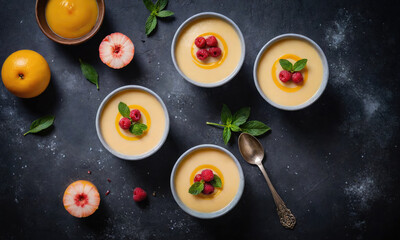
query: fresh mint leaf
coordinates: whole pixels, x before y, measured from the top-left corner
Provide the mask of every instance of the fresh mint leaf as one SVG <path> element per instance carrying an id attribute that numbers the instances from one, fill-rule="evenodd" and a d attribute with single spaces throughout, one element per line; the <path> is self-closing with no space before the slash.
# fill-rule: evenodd
<path id="1" fill-rule="evenodd" d="M 156 3 L 156 7 L 158 11 L 162 11 L 166 6 L 168 2 L 168 0 L 158 0 Z"/>
<path id="2" fill-rule="evenodd" d="M 293 70 L 297 72 L 302 70 L 306 65 L 307 61 L 307 59 L 302 59 L 298 61 L 294 64 Z"/>
<path id="3" fill-rule="evenodd" d="M 143 0 L 143 2 L 147 9 L 151 12 L 154 12 L 152 11 L 156 10 L 156 6 L 153 4 L 152 0 Z"/>
<path id="4" fill-rule="evenodd" d="M 238 126 L 238 127 L 247 121 L 248 118 L 250 114 L 250 107 L 245 107 L 240 109 L 234 114 L 232 124 Z"/>
<path id="5" fill-rule="evenodd" d="M 231 129 L 229 127 L 225 127 L 223 131 L 223 139 L 226 146 L 229 141 L 231 137 Z"/>
<path id="6" fill-rule="evenodd" d="M 36 133 L 48 128 L 49 127 L 52 125 L 53 125 L 55 117 L 51 115 L 47 115 L 47 116 L 42 117 L 33 121 L 30 127 L 30 130 L 25 133 L 24 136 L 30 133 Z"/>
<path id="7" fill-rule="evenodd" d="M 121 102 L 120 102 L 118 106 L 118 110 L 120 114 L 124 117 L 129 118 L 130 113 L 130 109 L 129 108 L 125 103 Z"/>
<path id="8" fill-rule="evenodd" d="M 151 14 L 148 18 L 145 25 L 146 35 L 150 35 L 150 34 L 155 28 L 157 24 L 157 19 L 155 15 Z"/>
<path id="9" fill-rule="evenodd" d="M 232 124 L 233 125 L 230 125 L 231 130 L 234 132 L 240 132 L 241 130 L 241 128 L 237 126 Z"/>
<path id="10" fill-rule="evenodd" d="M 215 174 L 214 175 L 214 179 L 210 182 L 213 186 L 213 187 L 217 188 L 221 188 L 222 186 L 222 182 L 219 176 Z"/>
<path id="11" fill-rule="evenodd" d="M 129 131 L 133 134 L 137 136 L 139 136 L 143 134 L 146 129 L 147 131 L 147 125 L 140 123 L 136 123 L 130 126 Z"/>
<path id="12" fill-rule="evenodd" d="M 222 110 L 221 113 L 221 120 L 223 124 L 227 124 L 228 125 L 232 123 L 232 115 L 230 110 L 227 105 L 223 104 Z"/>
<path id="13" fill-rule="evenodd" d="M 189 189 L 189 191 L 188 191 L 190 194 L 197 195 L 201 193 L 203 191 L 204 187 L 204 183 L 200 182 L 197 182 L 193 183 Z"/>
<path id="14" fill-rule="evenodd" d="M 279 62 L 281 66 L 283 69 L 288 71 L 293 72 L 293 66 L 291 62 L 285 59 L 280 59 Z"/>
<path id="15" fill-rule="evenodd" d="M 157 17 L 168 17 L 173 15 L 175 14 L 171 11 L 167 10 L 162 10 L 164 11 L 161 11 L 157 13 L 156 14 Z"/>
<path id="16" fill-rule="evenodd" d="M 270 127 L 269 127 L 263 123 L 262 122 L 253 120 L 254 121 L 249 121 L 245 123 L 242 125 L 241 126 L 242 131 L 250 134 L 254 136 L 258 136 L 261 135 L 270 130 Z"/>
<path id="17" fill-rule="evenodd" d="M 97 89 L 99 89 L 98 78 L 98 74 L 94 67 L 89 64 L 85 62 L 80 59 L 79 58 L 80 64 L 80 65 L 82 73 L 87 80 L 96 85 Z"/>

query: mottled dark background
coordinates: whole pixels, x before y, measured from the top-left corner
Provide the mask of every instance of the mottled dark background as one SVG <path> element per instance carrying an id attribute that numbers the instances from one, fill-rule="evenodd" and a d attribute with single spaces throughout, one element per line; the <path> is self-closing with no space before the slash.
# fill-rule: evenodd
<path id="1" fill-rule="evenodd" d="M 50 86 L 41 96 L 33 99 L 19 99 L 8 92 L 1 83 L 0 90 L 0 239 L 269 239 L 395 239 L 400 226 L 399 187 L 399 115 L 399 27 L 398 7 L 396 1 L 254 1 L 182 1 L 171 1 L 167 8 L 175 12 L 176 17 L 159 22 L 156 32 L 150 38 L 144 35 L 144 26 L 148 13 L 140 0 L 106 0 L 106 15 L 102 28 L 96 36 L 85 44 L 70 47 L 56 44 L 43 35 L 35 21 L 35 1 L 2 0 L 0 11 L 0 62 L 17 49 L 31 49 L 40 52 L 50 64 L 52 75 Z M 223 146 L 222 130 L 204 125 L 206 120 L 218 121 L 222 103 L 227 103 L 234 111 L 243 106 L 252 106 L 251 118 L 264 121 L 272 128 L 272 132 L 260 138 L 266 149 L 267 160 L 264 164 L 278 191 L 297 217 L 298 224 L 293 231 L 283 229 L 278 220 L 271 195 L 259 170 L 241 160 L 236 138 L 226 148 L 240 159 L 245 174 L 246 184 L 242 199 L 232 212 L 216 220 L 202 220 L 191 217 L 182 211 L 174 201 L 170 191 L 169 178 L 173 164 L 184 151 L 197 144 L 212 143 Z M 273 108 L 260 97 L 254 85 L 252 73 L 254 60 L 258 52 L 267 41 L 280 34 L 290 32 L 304 34 L 318 43 L 324 51 L 329 62 L 330 76 L 327 88 L 321 98 L 308 108 L 297 112 L 287 112 Z M 103 98 L 113 89 L 128 84 L 140 84 L 157 92 L 165 102 L 170 113 L 171 127 L 168 139 L 159 152 L 144 161 L 130 162 L 115 158 L 103 148 L 97 137 L 94 124 L 96 111 Z M 215 11 L 230 17 L 240 28 L 246 40 L 245 62 L 237 77 L 224 86 L 212 89 L 199 88 L 183 80 L 174 67 L 170 55 L 172 37 L 180 24 L 191 15 L 204 11 Z M 102 196 L 99 210 L 88 219 L 75 219 L 63 209 L 62 196 L 67 185 L 78 179 L 88 179 L 97 186 Z M 137 48 L 132 64 L 121 70 L 110 69 L 101 62 L 98 56 L 98 47 L 103 37 L 112 32 L 122 32 L 131 38 Z M 23 136 L 32 120 L 49 113 L 56 114 L 55 127 L 43 134 Z M 100 76 L 100 92 L 81 75 L 78 58 L 82 58 L 95 66 Z M 132 189 L 139 185 L 150 193 L 156 190 L 156 197 L 150 196 L 148 206 L 140 207 L 132 199 Z M 107 190 L 111 191 L 110 196 L 103 195 Z"/>

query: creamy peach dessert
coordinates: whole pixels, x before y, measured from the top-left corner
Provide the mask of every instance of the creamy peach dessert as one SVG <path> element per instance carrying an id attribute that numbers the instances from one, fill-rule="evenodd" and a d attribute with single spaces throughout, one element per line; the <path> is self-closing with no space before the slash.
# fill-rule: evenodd
<path id="1" fill-rule="evenodd" d="M 181 201 L 189 208 L 196 211 L 206 213 L 215 212 L 224 208 L 233 200 L 239 189 L 240 177 L 238 168 L 233 159 L 226 153 L 220 150 L 212 148 L 202 148 L 194 151 L 188 155 L 179 163 L 174 180 L 174 185 L 177 194 Z"/>
<path id="2" fill-rule="evenodd" d="M 263 93 L 272 101 L 280 105 L 289 106 L 297 106 L 306 102 L 316 94 L 321 85 L 323 78 L 323 64 L 317 50 L 308 41 L 293 38 L 280 40 L 274 43 L 264 52 L 260 58 L 259 65 L 256 73 L 259 85 Z"/>
<path id="3" fill-rule="evenodd" d="M 116 152 L 129 156 L 135 156 L 144 154 L 155 148 L 161 142 L 166 126 L 166 122 L 164 110 L 161 104 L 155 96 L 145 91 L 137 89 L 128 89 L 120 92 L 111 97 L 105 105 L 100 117 L 99 124 L 102 137 L 108 146 Z"/>
<path id="4" fill-rule="evenodd" d="M 233 73 L 238 66 L 240 61 L 242 52 L 241 43 L 239 36 L 235 29 L 231 24 L 224 20 L 216 17 L 205 17 L 193 21 L 184 28 L 176 41 L 175 56 L 177 64 L 182 73 L 192 80 L 201 83 L 209 84 L 218 82 L 223 80 Z"/>

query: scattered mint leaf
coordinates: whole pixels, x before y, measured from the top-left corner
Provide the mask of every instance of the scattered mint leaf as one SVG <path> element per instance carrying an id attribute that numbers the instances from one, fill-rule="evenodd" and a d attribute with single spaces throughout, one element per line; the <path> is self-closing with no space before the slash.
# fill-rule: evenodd
<path id="1" fill-rule="evenodd" d="M 223 124 L 227 124 L 228 125 L 232 123 L 232 115 L 230 110 L 227 105 L 223 104 L 222 110 L 221 113 L 221 120 Z"/>
<path id="2" fill-rule="evenodd" d="M 291 62 L 285 59 L 280 59 L 279 62 L 281 66 L 283 69 L 288 71 L 293 72 L 293 66 Z"/>
<path id="3" fill-rule="evenodd" d="M 139 136 L 143 134 L 146 129 L 147 131 L 147 125 L 140 123 L 135 123 L 134 125 L 133 123 L 129 129 L 130 132 L 135 135 Z"/>
<path id="4" fill-rule="evenodd" d="M 254 136 L 259 136 L 270 130 L 270 128 L 262 122 L 253 120 L 254 121 L 247 121 L 250 114 L 250 107 L 246 107 L 242 108 L 238 111 L 232 116 L 230 109 L 227 105 L 223 104 L 221 114 L 221 118 L 222 124 L 210 122 L 206 122 L 207 125 L 210 125 L 224 128 L 223 133 L 223 140 L 226 146 L 229 141 L 231 137 L 232 132 L 245 132 L 250 134 Z"/>
<path id="5" fill-rule="evenodd" d="M 155 17 L 152 13 L 148 18 L 145 25 L 146 35 L 149 35 L 155 28 L 157 24 L 157 20 L 156 15 Z"/>
<path id="6" fill-rule="evenodd" d="M 160 18 L 168 17 L 173 15 L 175 14 L 171 11 L 167 10 L 163 10 L 167 5 L 168 4 L 168 0 L 158 0 L 155 5 L 151 0 L 143 0 L 143 2 L 148 10 L 151 12 L 150 16 L 147 18 L 145 26 L 145 31 L 147 36 L 149 36 L 156 27 L 157 25 L 157 17 L 162 17 Z"/>
<path id="7" fill-rule="evenodd" d="M 152 0 L 143 0 L 143 2 L 147 9 L 151 12 L 154 12 L 152 11 L 156 10 L 156 6 L 153 4 Z"/>
<path id="8" fill-rule="evenodd" d="M 221 188 L 222 186 L 222 182 L 219 176 L 215 174 L 214 173 L 214 178 L 210 183 L 214 186 L 212 187 Z"/>
<path id="9" fill-rule="evenodd" d="M 247 121 L 248 118 L 250 114 L 250 107 L 244 107 L 239 110 L 234 114 L 232 124 L 238 126 L 238 127 Z"/>
<path id="10" fill-rule="evenodd" d="M 33 121 L 30 127 L 30 130 L 25 133 L 24 136 L 31 133 L 37 133 L 45 129 L 46 129 L 52 125 L 53 125 L 55 117 L 51 115 L 47 115 L 47 116 L 42 117 Z"/>
<path id="11" fill-rule="evenodd" d="M 171 11 L 167 10 L 162 10 L 164 11 L 161 11 L 157 13 L 156 14 L 157 17 L 168 17 L 173 15 L 175 14 Z"/>
<path id="12" fill-rule="evenodd" d="M 189 193 L 194 195 L 198 195 L 199 194 L 203 191 L 204 187 L 204 183 L 200 182 L 196 182 L 194 183 L 193 183 L 189 189 Z"/>
<path id="13" fill-rule="evenodd" d="M 168 2 L 168 0 L 158 0 L 156 3 L 156 7 L 158 11 L 162 11 L 166 6 Z"/>
<path id="14" fill-rule="evenodd" d="M 130 118 L 129 115 L 130 115 L 130 111 L 129 107 L 125 104 L 126 103 L 120 102 L 118 106 L 119 113 L 124 117 L 129 118 Z"/>
<path id="15" fill-rule="evenodd" d="M 259 121 L 251 121 L 247 122 L 242 125 L 241 126 L 242 131 L 250 134 L 254 136 L 257 136 L 261 135 L 270 130 L 270 128 L 266 125 L 263 123 Z"/>
<path id="16" fill-rule="evenodd" d="M 89 64 L 85 62 L 80 59 L 79 58 L 81 70 L 83 75 L 84 75 L 87 80 L 96 85 L 97 89 L 99 90 L 98 78 L 98 74 L 94 67 Z"/>
<path id="17" fill-rule="evenodd" d="M 231 137 L 231 131 L 230 127 L 225 127 L 223 131 L 223 139 L 226 146 L 229 141 Z"/>
<path id="18" fill-rule="evenodd" d="M 293 69 L 293 71 L 297 72 L 302 70 L 306 65 L 307 61 L 307 59 L 302 59 L 298 61 L 294 64 Z"/>

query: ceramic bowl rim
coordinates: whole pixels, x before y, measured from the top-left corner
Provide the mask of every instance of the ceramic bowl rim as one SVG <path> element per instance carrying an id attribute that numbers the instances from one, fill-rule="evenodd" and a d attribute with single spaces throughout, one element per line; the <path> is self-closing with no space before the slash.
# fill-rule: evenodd
<path id="1" fill-rule="evenodd" d="M 255 61 L 253 71 L 253 78 L 257 89 L 260 95 L 270 104 L 275 107 L 279 109 L 290 111 L 300 110 L 309 106 L 317 100 L 321 96 L 325 89 L 327 85 L 329 76 L 329 67 L 328 62 L 325 55 L 323 51 L 318 44 L 311 39 L 303 35 L 294 33 L 287 33 L 275 37 L 266 43 L 262 48 L 258 54 Z M 299 39 L 304 40 L 312 45 L 316 50 L 321 59 L 323 67 L 323 75 L 321 84 L 319 88 L 315 94 L 309 99 L 305 102 L 299 105 L 293 106 L 287 106 L 279 104 L 275 102 L 268 98 L 259 85 L 258 81 L 257 72 L 261 58 L 266 50 L 273 44 L 284 39 Z"/>
<path id="2" fill-rule="evenodd" d="M 112 154 L 117 157 L 121 159 L 128 160 L 141 160 L 150 156 L 157 152 L 161 148 L 165 142 L 167 138 L 169 131 L 170 123 L 168 111 L 162 99 L 153 91 L 145 87 L 137 85 L 127 85 L 118 88 L 109 93 L 103 100 L 99 106 L 96 116 L 96 123 L 95 121 L 97 135 L 100 141 L 105 148 Z M 141 90 L 150 94 L 156 98 L 161 105 L 163 109 L 165 118 L 165 126 L 163 135 L 158 144 L 153 148 L 149 151 L 143 154 L 139 155 L 128 155 L 122 154 L 116 151 L 109 146 L 105 141 L 101 133 L 100 124 L 100 117 L 104 107 L 113 96 L 123 91 L 128 90 L 133 90 Z"/>
<path id="3" fill-rule="evenodd" d="M 241 198 L 244 188 L 245 180 L 242 168 L 239 162 L 235 156 L 231 152 L 224 148 L 217 145 L 211 144 L 201 144 L 193 147 L 184 152 L 175 163 L 171 173 L 170 180 L 170 185 L 172 194 L 174 199 L 181 209 L 190 215 L 198 218 L 205 219 L 210 219 L 219 217 L 226 214 L 235 207 Z M 182 162 L 185 157 L 191 153 L 200 149 L 205 149 L 210 148 L 219 150 L 227 154 L 232 158 L 236 165 L 238 169 L 239 175 L 239 186 L 236 194 L 232 201 L 228 205 L 221 209 L 217 211 L 209 213 L 204 213 L 193 210 L 188 207 L 182 202 L 177 194 L 175 189 L 174 180 L 178 166 Z"/>
<path id="4" fill-rule="evenodd" d="M 190 17 L 182 23 L 175 33 L 171 46 L 171 55 L 173 63 L 176 69 L 183 78 L 189 82 L 197 86 L 207 88 L 219 87 L 227 83 L 233 79 L 237 74 L 240 70 L 244 62 L 245 54 L 246 50 L 245 49 L 245 41 L 242 33 L 236 23 L 226 16 L 219 13 L 211 12 L 201 12 Z M 241 56 L 238 64 L 232 73 L 224 79 L 214 83 L 203 83 L 195 81 L 186 76 L 180 69 L 177 63 L 176 59 L 175 52 L 177 41 L 182 31 L 187 25 L 196 20 L 201 18 L 205 18 L 208 17 L 212 17 L 219 18 L 226 21 L 234 28 L 239 37 L 241 44 Z"/>

